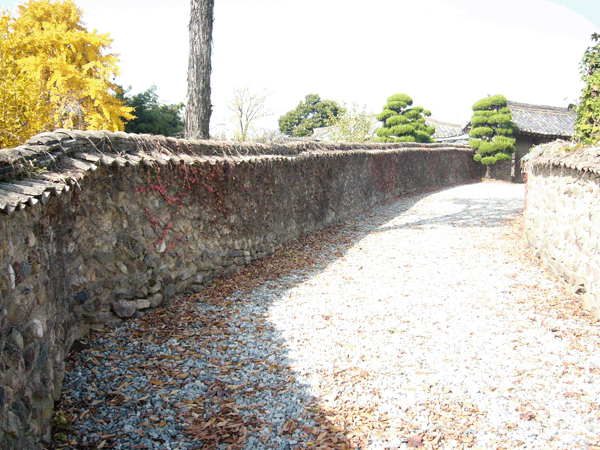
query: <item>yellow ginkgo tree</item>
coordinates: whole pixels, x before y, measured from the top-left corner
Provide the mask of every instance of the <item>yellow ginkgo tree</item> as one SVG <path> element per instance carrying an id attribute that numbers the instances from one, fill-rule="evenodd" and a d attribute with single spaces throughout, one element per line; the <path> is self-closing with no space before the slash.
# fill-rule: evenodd
<path id="1" fill-rule="evenodd" d="M 119 74 L 117 56 L 109 52 L 112 41 L 108 34 L 100 34 L 95 30 L 89 33 L 82 21 L 82 11 L 71 1 L 30 0 L 19 6 L 14 17 L 4 10 L 0 11 L 0 148 L 8 148 L 19 144 L 34 134 L 59 128 L 123 130 L 125 121 L 133 119 L 132 110 L 114 96 L 119 87 L 111 81 Z"/>

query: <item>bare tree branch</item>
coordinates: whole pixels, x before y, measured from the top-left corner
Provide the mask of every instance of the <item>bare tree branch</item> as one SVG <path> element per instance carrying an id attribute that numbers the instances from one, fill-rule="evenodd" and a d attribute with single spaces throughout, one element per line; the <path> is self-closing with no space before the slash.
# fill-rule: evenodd
<path id="1" fill-rule="evenodd" d="M 269 94 L 266 89 L 254 90 L 249 84 L 242 87 L 235 88 L 232 100 L 228 102 L 227 106 L 231 113 L 230 118 L 236 129 L 234 135 L 235 140 L 245 141 L 248 140 L 252 125 L 258 119 L 266 117 L 273 113 L 266 105 L 269 98 Z"/>

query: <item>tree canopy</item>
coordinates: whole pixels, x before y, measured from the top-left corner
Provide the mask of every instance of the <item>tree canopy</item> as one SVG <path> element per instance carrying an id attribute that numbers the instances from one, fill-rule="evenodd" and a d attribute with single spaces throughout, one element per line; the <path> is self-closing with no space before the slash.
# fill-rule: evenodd
<path id="1" fill-rule="evenodd" d="M 121 94 L 119 97 L 123 99 L 128 107 L 132 108 L 136 117 L 125 124 L 124 132 L 132 133 L 151 134 L 178 137 L 182 137 L 184 126 L 182 115 L 184 107 L 184 103 L 172 104 L 164 104 L 160 102 L 156 86 L 153 85 L 145 91 L 134 95 Z"/>
<path id="2" fill-rule="evenodd" d="M 0 10 L 0 147 L 9 147 L 18 145 L 31 136 L 41 132 L 62 128 L 124 130 L 124 120 L 132 119 L 131 109 L 115 96 L 118 87 L 111 81 L 119 74 L 117 56 L 108 52 L 112 41 L 107 34 L 100 34 L 96 31 L 90 32 L 84 27 L 81 10 L 71 1 L 31 0 L 19 6 L 15 18 L 4 10 Z"/>
<path id="3" fill-rule="evenodd" d="M 431 116 L 431 112 L 419 106 L 413 106 L 413 101 L 411 97 L 405 94 L 396 94 L 389 97 L 381 113 L 377 115 L 377 120 L 382 121 L 382 126 L 376 130 L 378 142 L 424 142 L 422 143 L 434 142 L 431 138 L 435 131 L 435 126 L 427 125 L 424 116 Z"/>
<path id="4" fill-rule="evenodd" d="M 280 117 L 278 121 L 280 131 L 287 136 L 299 137 L 312 135 L 314 128 L 329 126 L 333 124 L 338 116 L 343 110 L 338 103 L 332 100 L 322 100 L 318 94 L 309 94 L 305 98 L 295 109 L 289 111 Z"/>
<path id="5" fill-rule="evenodd" d="M 349 106 L 344 103 L 342 110 L 333 124 L 334 130 L 332 140 L 340 142 L 369 142 L 374 140 L 373 132 L 375 123 L 374 114 L 368 111 L 365 105 L 359 106 L 356 102 Z"/>
<path id="6" fill-rule="evenodd" d="M 578 117 L 576 121 L 575 128 L 577 135 L 582 142 L 588 144 L 593 144 L 600 141 L 600 34 L 594 33 L 591 38 L 596 44 L 587 48 L 580 64 L 580 70 L 585 87 L 583 89 L 580 103 L 577 109 Z"/>
<path id="7" fill-rule="evenodd" d="M 500 94 L 495 96 L 484 98 L 476 102 L 472 107 L 474 112 L 471 121 L 471 130 L 469 134 L 472 139 L 469 140 L 470 146 L 477 152 L 474 156 L 474 160 L 486 165 L 494 164 L 499 161 L 510 160 L 512 155 L 515 151 L 514 147 L 515 139 L 511 137 L 515 126 L 512 120 L 512 115 L 506 98 Z"/>

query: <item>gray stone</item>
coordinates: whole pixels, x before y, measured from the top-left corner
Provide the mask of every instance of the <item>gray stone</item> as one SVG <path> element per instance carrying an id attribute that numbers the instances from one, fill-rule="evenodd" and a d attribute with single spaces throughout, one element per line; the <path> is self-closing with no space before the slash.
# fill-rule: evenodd
<path id="1" fill-rule="evenodd" d="M 224 271 L 222 275 L 223 277 L 227 277 L 231 276 L 240 271 L 244 268 L 236 265 L 231 265 Z"/>
<path id="2" fill-rule="evenodd" d="M 120 261 L 117 261 L 116 264 L 120 271 L 125 275 L 129 274 L 128 273 L 128 269 L 124 263 Z"/>
<path id="3" fill-rule="evenodd" d="M 154 294 L 158 292 L 162 289 L 161 283 L 160 282 L 156 282 L 155 284 L 150 287 L 149 286 L 148 293 L 150 294 Z"/>
<path id="4" fill-rule="evenodd" d="M 147 309 L 151 307 L 151 303 L 149 299 L 142 299 L 134 301 L 135 304 L 135 308 L 138 310 Z"/>
<path id="5" fill-rule="evenodd" d="M 190 278 L 196 274 L 197 270 L 195 267 L 191 267 L 193 268 L 189 268 L 183 271 L 180 276 L 182 281 L 186 280 Z"/>
<path id="6" fill-rule="evenodd" d="M 24 352 L 23 357 L 25 365 L 25 370 L 30 370 L 33 366 L 35 361 L 36 353 L 36 347 L 34 344 L 30 344 Z"/>
<path id="7" fill-rule="evenodd" d="M 12 411 L 8 411 L 6 418 L 5 432 L 10 435 L 16 438 L 21 432 L 22 425 L 16 414 Z"/>
<path id="8" fill-rule="evenodd" d="M 165 298 L 169 299 L 175 295 L 177 291 L 176 289 L 176 285 L 174 284 L 170 284 L 166 286 L 164 290 L 164 294 Z"/>
<path id="9" fill-rule="evenodd" d="M 135 302 L 124 300 L 118 300 L 112 304 L 112 308 L 116 315 L 120 318 L 128 318 L 132 316 L 137 310 Z"/>
<path id="10" fill-rule="evenodd" d="M 198 274 L 195 274 L 192 281 L 196 284 L 202 284 L 202 283 L 204 279 L 203 275 L 200 273 L 196 273 Z"/>
<path id="11" fill-rule="evenodd" d="M 19 349 L 19 351 L 23 351 L 24 345 L 23 337 L 22 336 L 14 327 L 8 337 L 9 341 Z"/>
<path id="12" fill-rule="evenodd" d="M 151 307 L 155 308 L 159 306 L 162 303 L 163 297 L 160 293 L 156 293 L 158 294 L 155 294 L 149 298 L 150 304 Z"/>

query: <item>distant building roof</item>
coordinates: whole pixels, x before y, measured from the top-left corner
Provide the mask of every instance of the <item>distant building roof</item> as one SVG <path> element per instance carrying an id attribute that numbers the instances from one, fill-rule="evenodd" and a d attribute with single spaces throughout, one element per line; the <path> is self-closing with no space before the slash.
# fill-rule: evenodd
<path id="1" fill-rule="evenodd" d="M 435 126 L 436 130 L 432 137 L 434 140 L 455 137 L 463 135 L 463 126 L 459 124 L 450 123 L 444 122 L 428 117 L 426 120 L 427 124 Z"/>
<path id="2" fill-rule="evenodd" d="M 551 106 L 537 105 L 508 101 L 508 106 L 511 110 L 515 126 L 515 134 L 546 137 L 557 139 L 571 139 L 575 134 L 574 125 L 577 118 L 577 113 L 567 108 Z M 464 127 L 464 131 L 467 133 L 471 130 L 471 121 Z"/>
<path id="3" fill-rule="evenodd" d="M 515 133 L 539 136 L 544 136 L 558 138 L 565 138 L 569 139 L 575 135 L 574 125 L 577 117 L 577 113 L 567 108 L 550 106 L 535 105 L 508 101 L 508 106 L 511 110 L 513 117 L 513 121 L 516 125 Z"/>

